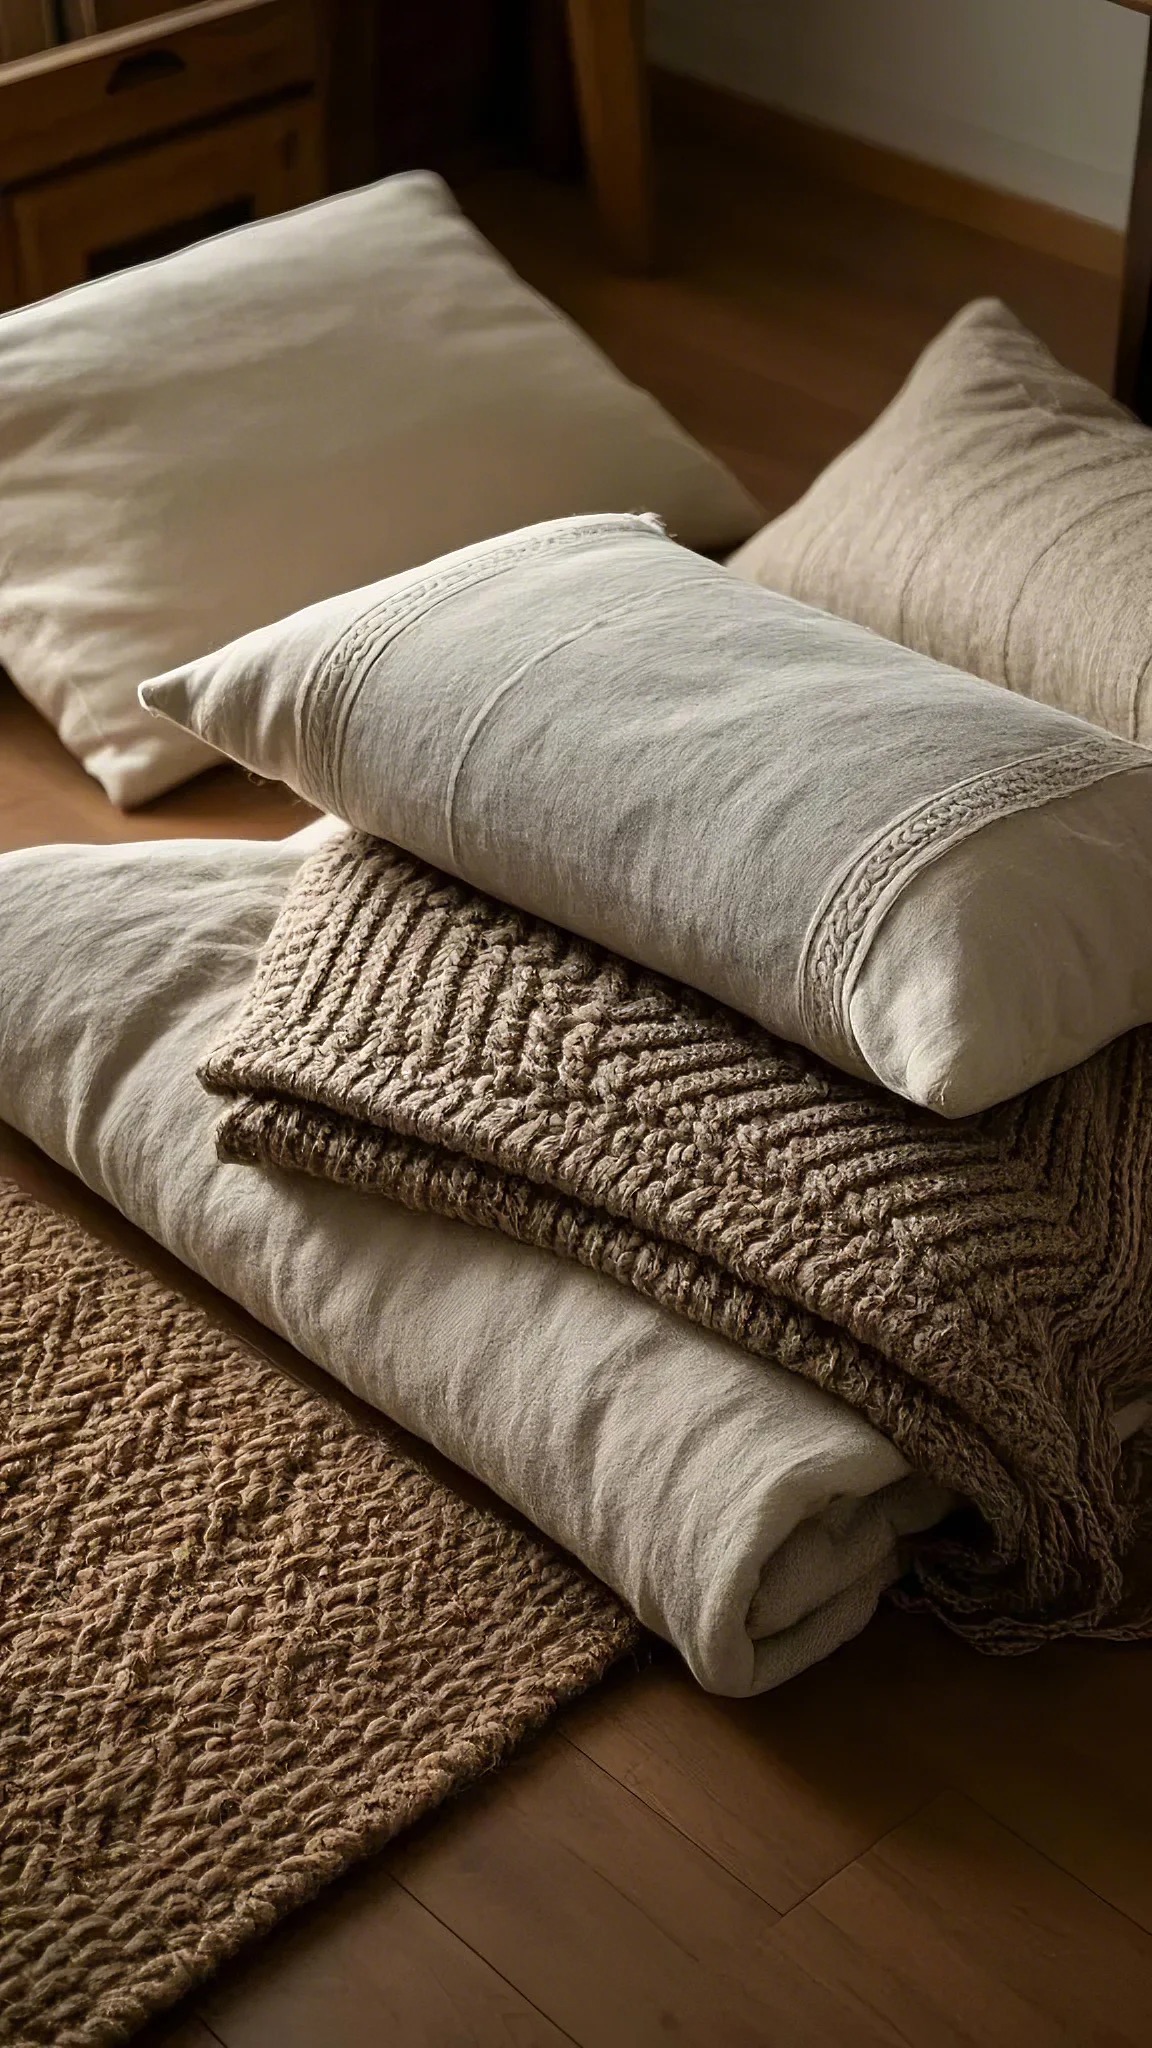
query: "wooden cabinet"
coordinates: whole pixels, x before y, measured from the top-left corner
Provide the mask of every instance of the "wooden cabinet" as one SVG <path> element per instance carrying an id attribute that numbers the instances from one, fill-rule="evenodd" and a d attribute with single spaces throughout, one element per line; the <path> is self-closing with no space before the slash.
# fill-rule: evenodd
<path id="1" fill-rule="evenodd" d="M 215 124 L 207 131 L 156 145 L 144 153 L 83 168 L 12 193 L 9 203 L 16 267 L 24 300 L 35 299 L 176 249 L 201 238 L 307 202 L 320 189 L 319 138 L 315 107 L 305 104 L 277 107 Z"/>
<path id="2" fill-rule="evenodd" d="M 269 0 L 200 0 L 197 4 L 0 65 L 0 308 L 18 305 L 77 282 L 391 170 L 426 163 L 448 169 L 483 153 L 482 134 L 508 149 L 507 72 L 516 70 L 505 36 L 504 0 Z M 569 35 L 587 158 L 609 247 L 626 267 L 642 267 L 649 258 L 651 233 L 642 0 L 552 0 L 551 19 Z M 117 14 L 135 12 L 137 0 L 115 0 Z M 114 18 L 102 1 L 92 18 Z"/>
<path id="3" fill-rule="evenodd" d="M 17 305 L 317 197 L 324 191 L 319 42 L 312 0 L 209 0 L 129 30 L 95 37 L 0 70 L 0 304 Z"/>

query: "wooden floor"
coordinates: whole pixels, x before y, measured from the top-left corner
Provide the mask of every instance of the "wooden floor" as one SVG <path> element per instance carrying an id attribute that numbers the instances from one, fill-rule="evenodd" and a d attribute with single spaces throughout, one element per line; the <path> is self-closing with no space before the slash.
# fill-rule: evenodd
<path id="1" fill-rule="evenodd" d="M 1073 1644 L 1017 1661 L 984 1661 L 930 1624 L 885 1612 L 859 1641 L 777 1694 L 739 1705 L 705 1697 L 663 1649 L 647 1668 L 622 1671 L 514 1763 L 345 1880 L 140 2040 L 158 2048 L 591 2048 L 776 2048 L 903 2044 L 903 2048 L 1133 2048 L 1152 2041 L 1152 1654 Z M 1000 293 L 1073 364 L 1105 377 L 1111 352 L 1115 290 L 1103 279 L 879 201 L 681 154 L 665 168 L 669 275 L 648 283 L 609 279 L 596 264 L 580 197 L 507 173 L 465 194 L 474 214 L 511 257 L 738 470 L 771 509 L 783 506 L 889 397 L 921 346 L 956 307 L 977 293 Z M 307 815 L 281 793 L 221 772 L 126 822 L 115 815 L 12 694 L 0 699 L 0 844 L 193 833 L 279 834 Z M 0 1148 L 0 1164 L 144 1252 L 137 1238 L 15 1140 Z"/>

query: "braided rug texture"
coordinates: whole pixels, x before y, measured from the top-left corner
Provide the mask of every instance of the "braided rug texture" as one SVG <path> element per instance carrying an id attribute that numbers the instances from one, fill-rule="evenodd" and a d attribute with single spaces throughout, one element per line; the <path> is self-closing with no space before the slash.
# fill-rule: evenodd
<path id="1" fill-rule="evenodd" d="M 976 1511 L 917 1549 L 909 1596 L 988 1649 L 1020 1650 L 1058 1633 L 1152 1634 L 1152 1582 L 1144 1539 L 1152 1473 L 1147 1430 L 1121 1451 L 1111 1413 L 1152 1381 L 1152 1029 L 1132 1033 L 1071 1072 L 982 1117 L 950 1124 L 836 1071 L 707 1000 L 473 890 L 372 838 L 347 834 L 303 864 L 228 1038 L 202 1070 L 207 1086 L 236 1095 L 218 1129 L 224 1156 L 293 1167 L 494 1228 L 595 1267 L 840 1395 L 897 1443 L 913 1466 L 970 1500 Z"/>
<path id="2" fill-rule="evenodd" d="M 405 1454 L 385 1429 L 364 1430 L 325 1397 L 299 1388 L 114 1253 L 32 1198 L 0 1182 L 0 1498 L 0 2040 L 46 2048 L 117 2041 L 335 1876 L 508 1753 L 564 1700 L 590 1686 L 636 1638 L 635 1626 L 615 1598 L 545 1542 L 467 1504 Z"/>

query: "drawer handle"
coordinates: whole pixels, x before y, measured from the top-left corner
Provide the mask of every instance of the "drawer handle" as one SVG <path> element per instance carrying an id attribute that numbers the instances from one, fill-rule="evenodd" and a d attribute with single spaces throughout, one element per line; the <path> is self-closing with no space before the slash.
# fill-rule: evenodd
<path id="1" fill-rule="evenodd" d="M 175 50 L 159 48 L 125 56 L 115 67 L 107 80 L 106 92 L 111 95 L 144 86 L 183 74 L 187 68 L 185 59 Z"/>

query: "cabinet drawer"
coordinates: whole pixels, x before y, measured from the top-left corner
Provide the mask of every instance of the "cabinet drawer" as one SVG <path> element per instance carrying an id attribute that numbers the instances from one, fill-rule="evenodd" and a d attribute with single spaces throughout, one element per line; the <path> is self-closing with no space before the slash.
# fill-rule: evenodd
<path id="1" fill-rule="evenodd" d="M 13 183 L 59 165 L 63 158 L 76 161 L 287 89 L 313 85 L 318 71 L 317 31 L 311 0 L 207 0 L 131 29 L 91 38 L 9 67 L 0 81 L 0 182 Z"/>
<path id="2" fill-rule="evenodd" d="M 207 131 L 162 142 L 10 194 L 5 205 L 18 300 L 31 301 L 187 245 L 204 236 L 307 203 L 323 192 L 317 103 L 310 96 L 220 124 Z"/>

